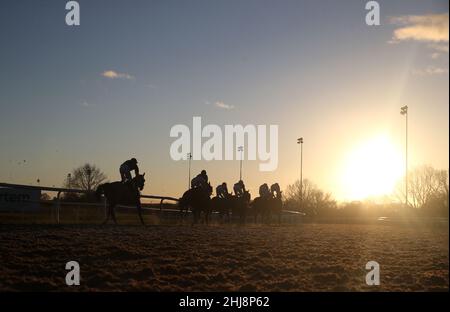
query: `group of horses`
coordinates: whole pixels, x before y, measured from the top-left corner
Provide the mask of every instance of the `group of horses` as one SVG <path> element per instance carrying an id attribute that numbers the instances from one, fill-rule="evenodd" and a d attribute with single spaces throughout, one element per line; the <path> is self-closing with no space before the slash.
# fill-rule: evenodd
<path id="1" fill-rule="evenodd" d="M 179 202 L 179 207 L 181 213 L 191 210 L 193 214 L 193 223 L 197 223 L 200 221 L 207 224 L 209 222 L 211 214 L 215 212 L 219 214 L 221 222 L 231 222 L 232 218 L 241 223 L 245 223 L 248 217 L 253 218 L 254 222 L 258 222 L 258 217 L 261 222 L 271 222 L 273 215 L 278 216 L 278 222 L 281 222 L 282 204 L 281 194 L 271 195 L 263 197 L 256 197 L 252 202 L 250 193 L 246 190 L 242 196 L 229 194 L 223 198 L 216 196 L 212 198 L 212 187 L 209 183 L 205 188 L 191 188 L 185 192 Z"/>
<path id="2" fill-rule="evenodd" d="M 280 223 L 281 219 L 282 205 L 281 194 L 271 195 L 263 197 L 256 197 L 252 202 L 250 193 L 246 190 L 242 196 L 238 196 L 229 194 L 224 198 L 216 197 L 211 198 L 213 191 L 212 185 L 208 184 L 203 188 L 192 188 L 186 191 L 178 201 L 178 205 L 181 215 L 185 215 L 190 210 L 193 215 L 193 224 L 201 222 L 208 224 L 212 213 L 215 212 L 219 214 L 221 222 L 230 222 L 234 219 L 241 223 L 245 223 L 248 217 L 253 218 L 255 224 L 259 220 L 262 222 L 271 222 L 273 216 L 277 216 Z M 141 222 L 144 225 L 140 194 L 144 187 L 145 181 L 145 173 L 138 175 L 126 183 L 118 182 L 106 183 L 99 185 L 95 193 L 99 200 L 103 194 L 107 201 L 107 211 L 106 218 L 103 224 L 106 224 L 111 218 L 116 225 L 117 223 L 115 208 L 118 205 L 128 205 L 137 207 L 138 215 Z"/>

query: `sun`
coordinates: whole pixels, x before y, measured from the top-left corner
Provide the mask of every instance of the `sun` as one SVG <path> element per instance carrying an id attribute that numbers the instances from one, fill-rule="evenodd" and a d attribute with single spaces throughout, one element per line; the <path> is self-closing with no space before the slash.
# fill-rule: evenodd
<path id="1" fill-rule="evenodd" d="M 355 200 L 359 200 L 374 196 L 378 196 L 392 193 L 397 182 L 401 178 L 404 173 L 403 157 L 400 151 L 391 141 L 388 135 L 378 135 L 354 147 L 350 152 L 343 167 L 341 186 L 346 199 Z"/>

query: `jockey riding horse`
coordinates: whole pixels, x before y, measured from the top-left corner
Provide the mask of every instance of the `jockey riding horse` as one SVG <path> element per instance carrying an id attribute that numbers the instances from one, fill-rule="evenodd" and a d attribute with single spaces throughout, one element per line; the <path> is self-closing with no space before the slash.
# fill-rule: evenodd
<path id="1" fill-rule="evenodd" d="M 203 212 L 205 224 L 209 222 L 209 218 L 211 211 L 211 201 L 210 197 L 212 193 L 212 187 L 210 184 L 205 170 L 201 170 L 203 171 L 198 175 L 192 179 L 191 184 L 192 188 L 186 191 L 180 199 L 179 202 L 179 206 L 181 210 L 186 210 L 186 211 L 190 208 L 193 213 L 194 217 L 193 224 L 197 223 L 201 217 L 201 213 Z"/>
<path id="2" fill-rule="evenodd" d="M 142 191 L 144 187 L 145 181 L 144 174 L 139 174 L 130 180 L 123 182 L 119 181 L 110 183 L 106 183 L 99 185 L 96 191 L 96 195 L 99 201 L 102 194 L 106 197 L 108 205 L 107 217 L 103 224 L 107 223 L 110 217 L 111 217 L 114 223 L 117 224 L 114 208 L 118 205 L 132 205 L 137 207 L 140 220 L 143 226 L 144 222 L 142 216 L 142 209 L 140 201 L 140 191 Z"/>

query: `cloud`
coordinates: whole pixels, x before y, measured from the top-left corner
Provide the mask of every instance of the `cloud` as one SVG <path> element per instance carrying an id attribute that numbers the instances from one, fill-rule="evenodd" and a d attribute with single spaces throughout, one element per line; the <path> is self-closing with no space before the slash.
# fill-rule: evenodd
<path id="1" fill-rule="evenodd" d="M 448 74 L 448 69 L 439 67 L 431 66 L 429 66 L 423 69 L 415 69 L 411 71 L 412 74 L 418 76 L 424 76 L 437 75 Z"/>
<path id="2" fill-rule="evenodd" d="M 216 103 L 215 101 L 215 106 L 218 108 L 227 110 L 231 110 L 235 108 L 233 107 L 235 106 L 226 104 L 222 101 L 217 101 Z"/>
<path id="3" fill-rule="evenodd" d="M 449 41 L 449 16 L 448 12 L 443 14 L 417 15 L 398 16 L 389 18 L 392 24 L 405 25 L 394 30 L 392 41 L 396 42 L 408 40 L 412 40 L 426 42 L 440 43 Z"/>
<path id="4" fill-rule="evenodd" d="M 449 45 L 447 44 L 429 44 L 428 47 L 437 51 L 445 53 L 449 53 Z"/>
<path id="5" fill-rule="evenodd" d="M 436 52 L 435 52 L 430 55 L 432 59 L 438 59 L 439 58 L 441 54 Z"/>
<path id="6" fill-rule="evenodd" d="M 134 76 L 131 75 L 126 73 L 120 73 L 113 70 L 106 70 L 108 71 L 104 71 L 101 75 L 106 78 L 111 79 L 126 79 L 131 80 L 129 79 L 134 79 Z"/>
<path id="7" fill-rule="evenodd" d="M 443 54 L 448 54 L 449 52 L 449 45 L 447 44 L 429 44 L 428 47 L 429 48 L 434 50 L 435 52 L 432 53 L 431 56 L 432 59 L 438 59 Z"/>
<path id="8" fill-rule="evenodd" d="M 83 101 L 80 105 L 84 107 L 89 107 L 89 103 L 87 101 Z"/>

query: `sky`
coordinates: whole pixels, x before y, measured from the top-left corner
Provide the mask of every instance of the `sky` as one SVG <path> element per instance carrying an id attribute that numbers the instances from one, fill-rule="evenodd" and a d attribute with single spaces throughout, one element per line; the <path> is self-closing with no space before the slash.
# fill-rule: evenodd
<path id="1" fill-rule="evenodd" d="M 260 184 L 279 182 L 283 190 L 300 177 L 300 151 L 296 138 L 303 137 L 303 175 L 339 200 L 353 200 L 369 194 L 355 192 L 355 184 L 363 185 L 367 176 L 379 172 L 380 165 L 404 173 L 405 118 L 400 113 L 400 106 L 409 105 L 409 166 L 428 164 L 440 169 L 449 169 L 449 98 L 448 1 L 398 0 L 380 1 L 380 26 L 367 26 L 365 1 L 235 0 L 202 1 L 92 1 L 80 0 L 80 26 L 65 25 L 66 1 L 40 1 L 8 0 L 0 2 L 0 182 L 37 185 L 61 186 L 70 170 L 87 162 L 95 164 L 106 173 L 110 181 L 119 180 L 119 164 L 134 156 L 148 179 L 144 194 L 180 196 L 188 185 L 188 162 L 171 160 L 169 149 L 175 139 L 170 137 L 170 128 L 179 123 L 192 128 L 193 116 L 201 116 L 204 124 L 278 125 L 278 168 L 270 173 L 258 170 L 259 161 L 243 160 L 243 178 L 254 197 Z M 239 179 L 239 160 L 209 161 L 192 161 L 192 176 L 205 168 L 213 185 L 226 181 L 230 186 Z M 351 176 L 350 186 L 345 184 L 349 172 L 358 172 Z M 366 157 L 379 152 L 381 157 Z"/>

